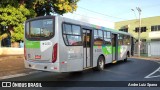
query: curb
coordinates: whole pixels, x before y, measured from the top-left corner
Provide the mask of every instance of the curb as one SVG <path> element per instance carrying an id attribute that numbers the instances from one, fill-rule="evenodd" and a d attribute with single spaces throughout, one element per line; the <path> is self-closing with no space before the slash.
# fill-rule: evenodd
<path id="1" fill-rule="evenodd" d="M 128 58 L 140 59 L 153 61 L 160 61 L 160 58 L 151 58 L 139 57 L 130 57 Z"/>

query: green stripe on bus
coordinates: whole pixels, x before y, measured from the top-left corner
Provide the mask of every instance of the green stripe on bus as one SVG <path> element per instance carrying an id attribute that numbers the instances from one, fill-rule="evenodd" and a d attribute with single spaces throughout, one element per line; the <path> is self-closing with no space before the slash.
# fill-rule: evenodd
<path id="1" fill-rule="evenodd" d="M 115 53 L 115 47 L 109 46 L 102 46 L 102 48 L 103 54 L 108 55 L 114 53 Z M 121 46 L 118 46 L 118 54 L 120 54 Z M 94 46 L 94 48 L 98 48 L 98 46 Z M 112 50 L 113 48 L 113 52 Z"/>
<path id="2" fill-rule="evenodd" d="M 97 46 L 93 46 L 93 48 L 98 49 L 98 48 L 103 50 L 101 51 L 106 55 L 112 54 L 112 46 L 99 46 L 101 47 Z"/>
<path id="3" fill-rule="evenodd" d="M 25 48 L 40 48 L 40 41 L 30 41 L 26 40 L 25 46 L 27 47 Z"/>
<path id="4" fill-rule="evenodd" d="M 93 46 L 93 48 L 98 48 L 98 46 Z"/>
<path id="5" fill-rule="evenodd" d="M 113 54 L 112 53 L 112 46 L 102 46 L 102 50 L 105 55 Z"/>
<path id="6" fill-rule="evenodd" d="M 121 50 L 121 46 L 118 46 L 118 54 L 119 54 Z"/>

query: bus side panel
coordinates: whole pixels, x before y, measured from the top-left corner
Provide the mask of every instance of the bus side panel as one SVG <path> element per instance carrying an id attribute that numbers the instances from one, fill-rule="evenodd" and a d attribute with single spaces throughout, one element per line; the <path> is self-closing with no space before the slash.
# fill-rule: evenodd
<path id="1" fill-rule="evenodd" d="M 112 47 L 110 46 L 94 46 L 93 51 L 93 67 L 96 67 L 97 66 L 97 62 L 98 58 L 100 55 L 104 55 L 105 60 L 105 64 L 113 62 L 112 61 L 112 53 L 111 55 L 112 51 L 111 52 L 112 48 L 111 50 Z"/>
<path id="2" fill-rule="evenodd" d="M 129 45 L 121 45 L 120 47 L 120 51 L 118 56 L 118 60 L 124 60 L 126 57 L 128 51 L 130 52 L 128 53 L 132 53 L 129 51 L 131 50 L 131 46 Z"/>
<path id="3" fill-rule="evenodd" d="M 106 55 L 105 58 L 105 64 L 113 62 L 112 61 L 112 54 L 108 54 L 110 55 Z"/>
<path id="4" fill-rule="evenodd" d="M 112 61 L 112 55 L 110 50 L 110 54 L 108 50 L 107 51 L 108 46 L 94 46 L 93 51 L 93 67 L 96 67 L 97 65 L 97 61 L 100 55 L 104 55 L 105 60 L 105 64 L 113 62 Z M 109 47 L 110 49 L 110 46 Z"/>
<path id="5" fill-rule="evenodd" d="M 60 63 L 59 61 L 60 65 L 60 71 L 63 72 L 78 71 L 84 70 L 83 69 L 83 60 L 82 51 L 83 53 L 82 49 L 83 50 L 82 46 L 66 46 L 63 44 L 60 45 L 61 48 L 59 48 L 60 50 L 59 57 Z"/>
<path id="6" fill-rule="evenodd" d="M 121 52 L 125 52 L 123 50 L 124 46 L 123 45 L 119 45 L 118 48 L 118 60 L 123 60 L 124 58 L 124 54 Z"/>
<path id="7" fill-rule="evenodd" d="M 113 62 L 112 61 L 112 46 L 108 45 L 104 45 L 106 46 L 102 46 L 102 50 L 103 54 L 105 57 L 105 64 Z"/>
<path id="8" fill-rule="evenodd" d="M 127 51 L 129 51 L 129 57 L 131 54 L 131 45 L 128 45 L 127 47 Z M 126 52 L 126 54 L 127 54 L 127 53 Z"/>
<path id="9" fill-rule="evenodd" d="M 74 46 L 76 47 L 70 46 L 72 47 L 68 47 L 68 59 L 67 63 L 68 61 L 67 66 L 67 71 L 79 71 L 83 70 L 83 53 L 82 55 L 83 50 L 82 46 Z"/>
<path id="10" fill-rule="evenodd" d="M 98 58 L 102 53 L 102 48 L 101 50 L 102 46 L 93 46 L 93 67 L 96 67 L 97 66 L 97 62 Z"/>
<path id="11" fill-rule="evenodd" d="M 69 46 L 65 45 L 65 43 L 63 39 L 62 28 L 63 30 L 62 23 L 65 22 L 69 22 L 62 18 L 59 18 L 59 23 L 58 21 L 59 25 L 59 55 L 60 71 L 62 72 L 66 72 L 79 71 L 83 70 L 83 53 L 82 55 L 83 51 L 83 46 Z"/>

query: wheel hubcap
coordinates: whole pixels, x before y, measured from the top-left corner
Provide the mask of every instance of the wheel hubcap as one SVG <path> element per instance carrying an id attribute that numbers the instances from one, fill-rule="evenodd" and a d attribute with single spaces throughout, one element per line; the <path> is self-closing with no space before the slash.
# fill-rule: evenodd
<path id="1" fill-rule="evenodd" d="M 103 68 L 104 65 L 103 60 L 100 60 L 99 64 L 101 69 L 102 68 Z"/>

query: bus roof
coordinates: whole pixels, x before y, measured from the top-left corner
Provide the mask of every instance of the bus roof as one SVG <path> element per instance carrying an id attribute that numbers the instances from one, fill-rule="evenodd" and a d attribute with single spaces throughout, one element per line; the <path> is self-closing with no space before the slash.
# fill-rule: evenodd
<path id="1" fill-rule="evenodd" d="M 120 31 L 113 29 L 101 26 L 88 23 L 84 22 L 85 21 L 75 20 L 68 18 L 58 15 L 53 15 L 55 16 L 42 16 L 34 18 L 32 18 L 26 21 L 35 20 L 33 19 L 38 19 L 48 17 L 57 17 L 63 19 L 64 22 L 72 23 L 82 25 L 88 27 L 90 27 L 94 29 L 99 29 L 107 31 L 105 30 L 110 31 L 113 33 L 118 34 L 123 34 L 133 36 L 132 34 L 126 32 Z"/>
<path id="2" fill-rule="evenodd" d="M 63 18 L 64 21 L 71 23 L 80 24 L 81 25 L 90 27 L 94 29 L 99 29 L 107 31 L 105 30 L 110 31 L 113 33 L 118 34 L 123 34 L 133 36 L 132 34 L 125 32 L 113 29 L 101 26 L 88 23 L 78 20 L 75 20 L 68 18 L 60 16 L 57 17 Z"/>

